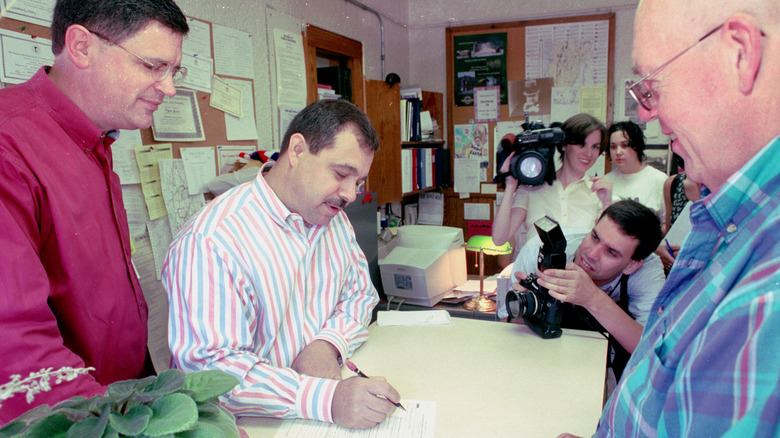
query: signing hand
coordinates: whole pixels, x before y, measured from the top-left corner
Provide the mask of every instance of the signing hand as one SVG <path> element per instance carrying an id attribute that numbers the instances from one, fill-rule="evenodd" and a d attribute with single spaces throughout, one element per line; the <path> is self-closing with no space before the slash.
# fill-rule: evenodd
<path id="1" fill-rule="evenodd" d="M 337 380 L 341 380 L 341 372 L 338 361 L 339 353 L 335 346 L 326 341 L 320 340 L 315 340 L 303 348 L 294 361 L 291 367 L 296 372 L 310 376 Z"/>
<path id="2" fill-rule="evenodd" d="M 365 378 L 354 376 L 339 382 L 334 393 L 332 409 L 334 423 L 346 428 L 365 429 L 374 427 L 383 421 L 396 408 L 391 401 L 399 402 L 401 398 L 399 393 L 388 383 L 382 378 Z"/>

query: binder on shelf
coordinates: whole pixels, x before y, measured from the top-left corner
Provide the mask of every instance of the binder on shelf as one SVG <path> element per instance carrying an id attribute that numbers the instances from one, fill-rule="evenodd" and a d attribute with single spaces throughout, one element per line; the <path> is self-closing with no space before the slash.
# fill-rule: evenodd
<path id="1" fill-rule="evenodd" d="M 409 149 L 413 152 L 411 153 L 412 159 L 412 190 L 414 191 L 419 189 L 418 178 L 418 158 L 417 149 Z"/>
<path id="2" fill-rule="evenodd" d="M 418 189 L 422 190 L 426 188 L 425 181 L 425 159 L 421 149 L 417 148 L 415 149 L 418 159 L 418 166 L 417 170 L 418 178 Z"/>
<path id="3" fill-rule="evenodd" d="M 410 141 L 421 141 L 422 137 L 421 133 L 420 116 L 421 106 L 421 102 L 418 98 L 408 99 L 411 104 L 411 120 L 409 130 L 410 128 L 410 136 L 409 134 Z"/>
<path id="4" fill-rule="evenodd" d="M 433 173 L 433 168 L 434 164 L 433 159 L 433 149 L 420 149 L 425 157 L 425 188 L 429 188 L 434 186 Z"/>
<path id="5" fill-rule="evenodd" d="M 405 99 L 401 99 L 400 103 L 400 107 L 401 135 L 401 141 L 409 141 L 408 126 L 407 116 L 408 112 L 408 101 Z"/>
<path id="6" fill-rule="evenodd" d="M 401 157 L 402 161 L 401 165 L 402 169 L 402 193 L 408 193 L 413 191 L 412 176 L 412 170 L 413 160 L 412 156 L 413 150 L 411 149 L 401 149 Z"/>

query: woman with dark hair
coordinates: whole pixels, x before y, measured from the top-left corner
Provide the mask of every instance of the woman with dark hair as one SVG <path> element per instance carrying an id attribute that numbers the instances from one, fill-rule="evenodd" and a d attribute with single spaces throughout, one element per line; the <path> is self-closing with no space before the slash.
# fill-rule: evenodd
<path id="1" fill-rule="evenodd" d="M 613 170 L 604 177 L 613 184 L 613 201 L 624 199 L 633 199 L 654 210 L 663 223 L 665 215 L 663 192 L 663 185 L 667 177 L 665 173 L 645 164 L 645 140 L 641 128 L 636 124 L 630 121 L 614 123 L 609 129 L 609 146 L 607 151 Z"/>

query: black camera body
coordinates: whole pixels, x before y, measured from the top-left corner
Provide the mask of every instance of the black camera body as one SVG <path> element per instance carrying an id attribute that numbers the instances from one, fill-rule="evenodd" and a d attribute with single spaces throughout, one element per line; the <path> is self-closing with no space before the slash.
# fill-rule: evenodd
<path id="1" fill-rule="evenodd" d="M 498 175 L 497 182 L 503 183 L 506 176 L 511 174 L 520 184 L 536 186 L 546 182 L 550 185 L 555 178 L 555 170 L 554 157 L 557 145 L 562 145 L 565 139 L 565 133 L 559 128 L 545 128 L 541 122 L 525 122 L 523 132 L 517 135 L 512 139 L 510 135 L 505 136 L 500 142 L 496 162 L 499 167 L 512 151 L 516 153 L 510 161 L 509 172 Z"/>
<path id="2" fill-rule="evenodd" d="M 562 333 L 561 326 L 563 318 L 563 303 L 549 295 L 549 291 L 545 288 L 538 285 L 536 274 L 531 274 L 520 284 L 527 290 L 522 292 L 512 290 L 508 291 L 506 299 L 506 309 L 510 319 L 522 316 L 526 324 L 539 336 L 546 339 L 560 337 Z M 548 215 L 533 223 L 543 244 L 539 252 L 537 266 L 540 272 L 547 268 L 560 269 L 565 269 L 566 263 L 566 255 L 565 251 L 567 242 L 558 223 Z"/>

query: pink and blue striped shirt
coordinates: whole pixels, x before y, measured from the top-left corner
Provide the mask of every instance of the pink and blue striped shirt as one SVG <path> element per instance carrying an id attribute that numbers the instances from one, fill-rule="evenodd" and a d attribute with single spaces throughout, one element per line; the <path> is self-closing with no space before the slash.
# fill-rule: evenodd
<path id="1" fill-rule="evenodd" d="M 237 187 L 214 200 L 181 230 L 170 247 L 163 270 L 163 282 L 170 301 L 169 338 L 173 366 L 184 370 L 219 369 L 235 375 L 243 382 L 222 399 L 226 406 L 237 415 L 270 416 L 284 418 L 303 418 L 332 422 L 331 409 L 333 394 L 338 381 L 298 374 L 289 367 L 304 347 L 315 340 L 324 340 L 334 345 L 345 359 L 368 338 L 367 326 L 378 297 L 370 279 L 367 262 L 345 213 L 340 213 L 324 226 L 305 226 L 302 216 L 290 212 L 261 176 L 254 181 Z"/>

